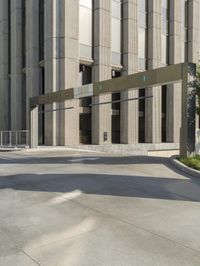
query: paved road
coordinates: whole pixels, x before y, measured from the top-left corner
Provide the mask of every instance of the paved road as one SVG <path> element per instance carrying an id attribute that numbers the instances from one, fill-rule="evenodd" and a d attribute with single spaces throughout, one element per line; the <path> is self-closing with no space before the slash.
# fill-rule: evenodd
<path id="1" fill-rule="evenodd" d="M 177 171 L 170 166 L 168 159 L 152 157 L 122 157 L 70 150 L 46 151 L 36 152 L 13 152 L 0 154 L 0 265 L 19 266 L 35 265 L 56 266 L 164 266 L 200 266 L 200 179 L 188 177 Z"/>

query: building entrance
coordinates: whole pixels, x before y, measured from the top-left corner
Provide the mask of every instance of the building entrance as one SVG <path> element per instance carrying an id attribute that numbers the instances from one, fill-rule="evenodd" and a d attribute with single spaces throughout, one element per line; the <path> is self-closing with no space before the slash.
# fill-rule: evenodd
<path id="1" fill-rule="evenodd" d="M 91 144 L 92 140 L 91 133 L 91 109 L 92 97 L 84 97 L 79 100 L 79 143 L 82 144 Z M 92 70 L 90 66 L 82 65 L 81 63 L 79 70 L 80 83 L 82 87 L 83 86 L 86 85 L 91 84 L 92 80 Z"/>
<path id="2" fill-rule="evenodd" d="M 80 106 L 79 123 L 79 128 L 80 144 L 91 144 L 92 139 L 91 136 L 91 106 L 92 98 L 90 97 L 87 97 L 80 99 Z"/>
<path id="3" fill-rule="evenodd" d="M 116 93 L 112 94 L 112 118 L 111 116 L 112 122 L 112 143 L 115 144 L 119 144 L 120 142 L 120 104 L 121 94 L 119 93 Z"/>

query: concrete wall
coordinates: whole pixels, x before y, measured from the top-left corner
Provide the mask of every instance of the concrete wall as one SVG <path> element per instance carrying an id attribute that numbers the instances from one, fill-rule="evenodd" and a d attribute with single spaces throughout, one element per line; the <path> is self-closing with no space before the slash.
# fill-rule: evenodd
<path id="1" fill-rule="evenodd" d="M 124 0 L 123 5 L 124 3 L 123 14 L 123 75 L 127 75 L 135 73 L 138 71 L 138 5 L 137 0 Z M 138 99 L 133 101 L 125 101 L 121 103 L 121 143 L 126 144 L 132 144 L 138 142 L 138 125 L 139 121 L 138 108 Z M 121 93 L 122 100 L 126 100 L 132 98 L 138 98 L 138 90 L 129 90 Z"/>
<path id="2" fill-rule="evenodd" d="M 79 22 L 79 0 L 59 0 L 60 6 L 60 90 L 79 86 Z M 59 106 L 62 108 L 74 107 L 72 109 L 64 111 L 60 111 L 60 144 L 63 145 L 75 144 L 79 144 L 79 100 L 73 100 L 71 101 L 67 101 Z"/>
<path id="3" fill-rule="evenodd" d="M 39 25 L 39 0 L 28 0 L 30 1 L 26 1 L 26 127 L 28 130 L 29 126 L 29 108 L 30 110 L 29 102 L 29 98 L 35 96 L 39 95 L 39 74 L 40 68 L 38 63 L 39 61 L 39 31 L 38 33 Z"/>
<path id="4" fill-rule="evenodd" d="M 199 38 L 200 33 L 198 32 L 200 31 L 199 24 L 199 19 L 200 21 L 199 14 L 199 0 L 191 0 L 193 1 L 189 1 L 189 11 L 188 15 L 189 19 L 188 24 L 188 61 L 196 63 L 198 63 L 199 59 L 199 49 L 200 45 Z"/>
<path id="5" fill-rule="evenodd" d="M 45 0 L 45 47 L 45 58 L 44 62 L 45 68 L 45 93 L 53 92 L 58 91 L 60 86 L 59 81 L 59 41 L 60 41 L 59 37 L 60 29 L 59 24 L 60 26 L 59 19 L 60 13 L 59 2 L 55 0 Z M 45 112 L 45 145 L 59 145 L 59 112 Z M 45 107 L 46 111 L 58 108 L 58 104 L 53 104 Z"/>
<path id="6" fill-rule="evenodd" d="M 14 130 L 19 130 L 23 129 L 22 126 L 22 2 L 21 0 L 15 1 L 16 0 L 11 0 L 11 129 Z"/>
<path id="7" fill-rule="evenodd" d="M 8 110 L 9 106 L 9 98 L 8 100 L 9 94 L 9 80 L 8 76 L 9 72 L 8 65 L 8 2 L 3 0 L 1 0 L 0 3 L 0 130 L 5 130 L 9 129 L 10 125 L 10 119 Z"/>
<path id="8" fill-rule="evenodd" d="M 181 84 L 173 84 L 168 86 L 167 93 L 167 130 L 166 134 L 167 142 L 173 142 L 178 143 L 180 140 L 181 115 Z M 184 53 L 183 48 L 182 42 L 183 36 L 181 21 L 181 0 L 174 1 L 172 0 L 170 2 L 170 27 L 169 38 L 170 52 L 169 63 L 173 64 L 182 63 L 182 54 Z"/>
<path id="9" fill-rule="evenodd" d="M 95 0 L 94 3 L 94 58 L 93 77 L 93 81 L 100 81 L 112 78 L 111 77 L 111 1 L 102 0 Z M 95 144 L 104 144 L 102 143 L 111 144 L 111 104 L 107 104 L 105 105 L 97 105 L 92 108 L 92 143 Z M 111 101 L 111 96 L 112 95 L 108 94 L 103 96 L 93 97 L 93 103 L 95 104 L 104 102 Z M 107 132 L 108 141 L 104 141 L 104 132 Z"/>
<path id="10" fill-rule="evenodd" d="M 153 0 L 149 0 L 148 5 L 149 5 L 148 26 L 148 69 L 152 69 L 161 67 L 161 1 Z M 146 89 L 146 96 L 154 96 L 146 100 L 145 115 L 146 119 L 145 120 L 146 125 L 145 126 L 145 138 L 147 143 L 161 143 L 161 87 L 154 87 Z"/>

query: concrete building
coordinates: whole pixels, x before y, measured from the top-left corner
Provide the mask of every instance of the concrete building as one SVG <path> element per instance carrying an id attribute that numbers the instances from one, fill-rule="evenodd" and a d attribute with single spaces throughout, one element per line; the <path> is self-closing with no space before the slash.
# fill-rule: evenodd
<path id="1" fill-rule="evenodd" d="M 200 0 L 53 0 L 0 0 L 0 130 L 16 130 L 29 129 L 29 101 L 30 97 L 74 87 L 78 87 L 95 82 L 127 75 L 168 65 L 187 61 L 197 63 L 200 57 Z M 181 119 L 181 84 L 172 85 L 141 89 L 74 100 L 42 107 L 39 114 L 39 144 L 54 145 L 103 144 L 117 143 L 138 145 L 144 143 L 158 144 L 167 143 L 165 147 L 173 149 L 179 144 Z M 153 98 L 141 98 L 145 96 L 153 96 Z"/>

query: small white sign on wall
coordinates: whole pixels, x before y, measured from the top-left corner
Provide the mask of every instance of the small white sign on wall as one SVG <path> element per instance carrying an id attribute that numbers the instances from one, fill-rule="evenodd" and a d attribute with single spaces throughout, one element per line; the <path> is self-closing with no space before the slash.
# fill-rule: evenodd
<path id="1" fill-rule="evenodd" d="M 80 87 L 74 88 L 74 98 L 76 99 L 86 97 L 93 96 L 93 84 L 87 84 L 89 85 L 85 85 Z"/>

